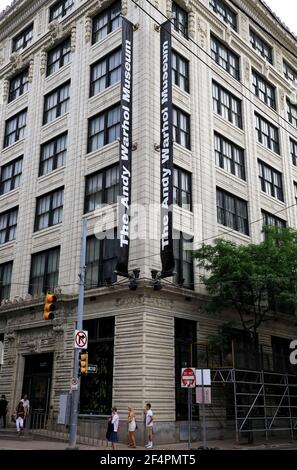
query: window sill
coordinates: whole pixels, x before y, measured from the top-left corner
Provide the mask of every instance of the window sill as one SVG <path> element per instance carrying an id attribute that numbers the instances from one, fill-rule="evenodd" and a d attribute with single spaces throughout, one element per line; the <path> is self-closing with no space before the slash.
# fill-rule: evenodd
<path id="1" fill-rule="evenodd" d="M 213 238 L 218 238 L 222 235 L 228 235 L 234 237 L 236 237 L 244 241 L 249 242 L 250 242 L 250 235 L 247 235 L 230 228 L 219 223 L 217 223 L 218 231 L 218 236 Z"/>
<path id="2" fill-rule="evenodd" d="M 72 63 L 70 60 L 70 62 L 64 65 L 56 71 L 49 75 L 45 77 L 45 83 L 48 84 L 53 79 L 58 79 L 59 77 L 59 75 L 63 74 L 66 70 L 71 68 Z M 56 87 L 56 82 L 55 85 Z"/>
<path id="3" fill-rule="evenodd" d="M 2 244 L 0 244 L 0 251 L 5 250 L 9 248 L 15 247 L 14 246 L 16 243 L 16 239 L 14 240 L 12 240 Z"/>
<path id="4" fill-rule="evenodd" d="M 69 112 L 68 112 L 64 114 L 63 115 L 58 117 L 51 121 L 42 125 L 41 128 L 44 131 L 48 129 L 52 126 L 58 123 L 64 119 L 69 115 Z"/>
<path id="5" fill-rule="evenodd" d="M 24 142 L 26 138 L 24 136 L 24 138 L 19 140 L 8 146 L 2 149 L 2 153 L 5 153 L 13 149 L 18 145 L 19 145 Z"/>
<path id="6" fill-rule="evenodd" d="M 20 189 L 20 185 L 19 187 L 9 191 L 5 193 L 0 195 L 0 200 L 1 202 L 7 198 L 8 199 L 14 195 L 18 194 Z"/>
<path id="7" fill-rule="evenodd" d="M 268 201 L 269 201 L 270 204 L 273 203 L 277 205 L 282 209 L 286 208 L 286 204 L 285 202 L 278 199 L 273 196 L 271 196 L 266 193 L 262 190 L 260 190 L 260 193 L 261 197 L 262 197 Z"/>
<path id="8" fill-rule="evenodd" d="M 24 93 L 11 101 L 8 101 L 7 104 L 7 110 L 9 111 L 14 105 L 18 105 L 21 101 L 26 99 L 27 97 L 28 99 L 29 91 L 29 90 Z"/>
<path id="9" fill-rule="evenodd" d="M 60 173 L 63 173 L 66 167 L 65 165 L 63 166 L 51 171 L 51 172 L 44 175 L 40 175 L 38 178 L 38 180 L 40 183 L 47 180 L 48 179 L 52 178 L 51 177 Z"/>
<path id="10" fill-rule="evenodd" d="M 119 150 L 119 141 L 117 140 L 113 142 L 105 145 L 91 152 L 88 152 L 86 155 L 87 158 L 92 158 L 95 156 L 99 156 L 105 152 L 114 148 L 118 148 L 118 152 Z"/>
<path id="11" fill-rule="evenodd" d="M 53 226 L 38 230 L 39 231 L 34 231 L 32 237 L 33 239 L 37 239 L 47 235 L 51 234 L 55 232 L 60 232 L 62 227 L 62 221 L 61 223 L 54 225 Z"/>

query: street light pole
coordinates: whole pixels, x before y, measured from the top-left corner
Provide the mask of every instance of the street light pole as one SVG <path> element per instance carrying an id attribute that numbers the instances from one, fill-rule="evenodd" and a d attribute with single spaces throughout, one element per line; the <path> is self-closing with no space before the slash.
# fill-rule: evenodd
<path id="1" fill-rule="evenodd" d="M 80 349 L 75 348 L 74 353 L 74 364 L 73 377 L 77 382 L 77 389 L 72 391 L 71 402 L 70 419 L 69 442 L 69 449 L 76 449 L 77 431 L 78 416 L 78 412 L 80 393 L 79 361 L 79 357 Z M 87 220 L 84 216 L 83 220 L 82 231 L 81 253 L 80 258 L 79 289 L 78 305 L 77 314 L 77 318 L 76 329 L 81 330 L 83 329 L 84 300 L 85 273 L 86 255 L 86 244 L 87 224 Z"/>

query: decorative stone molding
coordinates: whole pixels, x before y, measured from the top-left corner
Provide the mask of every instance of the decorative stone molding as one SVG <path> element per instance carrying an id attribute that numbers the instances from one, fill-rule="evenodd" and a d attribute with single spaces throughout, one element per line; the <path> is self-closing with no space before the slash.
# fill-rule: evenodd
<path id="1" fill-rule="evenodd" d="M 126 16 L 128 12 L 128 0 L 122 0 L 122 7 L 121 11 L 123 16 Z"/>
<path id="2" fill-rule="evenodd" d="M 22 56 L 17 52 L 15 52 L 11 54 L 10 59 L 12 66 L 12 67 L 14 71 L 20 69 L 22 66 L 23 65 L 23 61 Z"/>
<path id="3" fill-rule="evenodd" d="M 85 40 L 87 43 L 90 42 L 90 41 L 92 37 L 92 17 L 89 15 L 87 15 L 85 19 Z"/>
<path id="4" fill-rule="evenodd" d="M 250 80 L 250 63 L 248 59 L 246 58 L 244 58 L 244 77 L 246 82 L 249 82 Z"/>
<path id="5" fill-rule="evenodd" d="M 269 73 L 270 69 L 269 63 L 266 60 L 265 63 L 263 67 L 263 72 L 266 78 L 268 78 Z"/>
<path id="6" fill-rule="evenodd" d="M 172 0 L 166 0 L 166 14 L 168 18 L 171 18 L 172 14 Z"/>
<path id="7" fill-rule="evenodd" d="M 71 52 L 74 53 L 76 49 L 76 33 L 77 29 L 75 24 L 73 24 L 71 28 Z"/>
<path id="8" fill-rule="evenodd" d="M 55 20 L 56 21 L 52 21 L 49 25 L 49 30 L 51 38 L 51 43 L 53 43 L 57 40 L 61 38 L 63 34 L 63 28 L 62 24 Z"/>
<path id="9" fill-rule="evenodd" d="M 36 340 L 28 341 L 27 343 L 27 347 L 30 351 L 31 352 L 36 353 L 40 353 L 41 341 L 40 339 L 34 339 Z"/>
<path id="10" fill-rule="evenodd" d="M 40 71 L 42 75 L 45 74 L 46 70 L 47 62 L 47 54 L 45 50 L 43 50 L 41 51 L 40 60 Z"/>
<path id="11" fill-rule="evenodd" d="M 226 40 L 226 41 L 229 45 L 231 44 L 232 36 L 231 28 L 228 26 L 226 30 L 225 36 Z"/>
<path id="12" fill-rule="evenodd" d="M 205 48 L 206 46 L 207 30 L 207 26 L 205 22 L 200 18 L 198 18 L 198 25 L 197 29 L 199 36 L 199 42 L 201 46 L 201 47 Z"/>
<path id="13" fill-rule="evenodd" d="M 32 83 L 33 79 L 34 71 L 34 57 L 32 56 L 30 57 L 29 66 L 28 79 L 29 83 Z"/>
<path id="14" fill-rule="evenodd" d="M 3 91 L 2 89 L 3 95 L 3 99 L 6 103 L 8 99 L 9 89 L 9 80 L 5 79 L 3 82 Z"/>
<path id="15" fill-rule="evenodd" d="M 194 39 L 195 35 L 195 13 L 192 9 L 189 13 L 188 18 L 188 29 L 189 37 L 193 39 Z"/>
<path id="16" fill-rule="evenodd" d="M 16 338 L 16 333 L 14 331 L 10 330 L 11 331 L 7 331 L 5 336 L 8 341 L 10 342 L 14 342 Z"/>
<path id="17" fill-rule="evenodd" d="M 279 88 L 279 98 L 280 110 L 283 111 L 285 110 L 285 101 L 286 95 L 283 89 L 281 88 Z"/>

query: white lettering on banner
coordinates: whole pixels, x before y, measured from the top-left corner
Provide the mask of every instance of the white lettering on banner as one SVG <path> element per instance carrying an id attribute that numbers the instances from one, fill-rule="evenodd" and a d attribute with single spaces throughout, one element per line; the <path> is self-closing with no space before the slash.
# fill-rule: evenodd
<path id="1" fill-rule="evenodd" d="M 169 50 L 169 46 L 168 41 L 165 41 L 163 45 L 163 62 L 162 71 L 163 75 L 162 94 L 162 104 L 166 103 L 168 100 L 168 66 Z"/>

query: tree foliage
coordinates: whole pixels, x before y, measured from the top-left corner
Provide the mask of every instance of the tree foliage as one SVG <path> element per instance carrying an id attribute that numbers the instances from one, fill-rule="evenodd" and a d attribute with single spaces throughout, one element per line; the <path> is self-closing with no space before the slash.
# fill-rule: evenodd
<path id="1" fill-rule="evenodd" d="M 205 269 L 205 273 L 201 277 L 210 296 L 208 311 L 217 312 L 231 308 L 237 312 L 243 327 L 255 340 L 258 327 L 273 316 L 279 316 L 284 313 L 296 314 L 297 310 L 297 231 L 290 228 L 265 227 L 263 231 L 265 240 L 258 244 L 238 245 L 233 242 L 221 239 L 217 239 L 213 245 L 204 245 L 194 253 L 200 267 Z"/>

